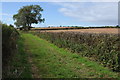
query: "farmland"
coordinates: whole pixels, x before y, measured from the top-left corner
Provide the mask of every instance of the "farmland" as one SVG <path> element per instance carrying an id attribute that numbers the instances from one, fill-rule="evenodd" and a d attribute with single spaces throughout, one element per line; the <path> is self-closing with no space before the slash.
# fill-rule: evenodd
<path id="1" fill-rule="evenodd" d="M 2 38 L 1 36 L 2 42 L 2 68 L 1 73 L 2 71 L 2 79 L 8 79 L 12 80 L 17 79 L 24 79 L 33 80 L 36 78 L 40 79 L 55 78 L 62 78 L 66 80 L 69 78 L 78 78 L 78 80 L 84 79 L 87 80 L 88 78 L 97 80 L 102 79 L 109 80 L 113 79 L 118 80 L 120 79 L 120 25 L 116 14 L 118 10 L 114 7 L 118 8 L 118 3 L 110 4 L 112 3 L 107 4 L 101 3 L 91 3 L 93 2 L 79 4 L 78 2 L 63 2 L 57 3 L 55 0 L 55 3 L 49 1 L 46 3 L 42 2 L 36 3 L 38 2 L 32 2 L 20 3 L 16 2 L 6 3 L 3 2 L 3 14 L 1 14 L 4 20 L 0 20 L 0 24 L 2 27 Z"/>
<path id="2" fill-rule="evenodd" d="M 118 32 L 120 31 L 116 28 L 98 28 L 94 29 L 85 29 L 69 30 L 48 30 L 42 31 L 44 30 L 40 31 L 38 30 L 35 32 L 32 33 L 39 36 L 39 37 L 47 40 L 61 48 L 66 48 L 71 51 L 76 53 L 85 57 L 88 57 L 93 60 L 99 62 L 103 65 L 110 68 L 111 70 L 115 71 L 119 71 L 120 66 L 119 59 L 119 46 L 118 48 L 120 41 L 119 42 L 119 37 Z"/>
<path id="3" fill-rule="evenodd" d="M 33 30 L 44 32 L 76 32 L 89 33 L 106 33 L 119 34 L 120 28 L 100 28 L 86 29 L 71 29 L 67 28 L 67 30 L 52 30 L 54 28 L 51 28 L 51 31 L 49 28 L 36 28 L 34 29 L 33 27 Z"/>
<path id="4" fill-rule="evenodd" d="M 87 58 L 91 61 L 93 61 L 103 66 L 108 68 L 108 69 L 113 71 L 114 72 L 119 72 L 120 68 L 119 57 L 120 59 L 119 50 L 119 42 L 120 44 L 119 35 L 119 28 L 100 28 L 84 29 L 75 29 L 69 30 L 71 29 L 65 30 L 54 30 L 46 29 L 42 28 L 42 30 L 38 29 L 30 31 L 30 33 L 31 33 L 38 36 L 39 37 L 50 42 L 54 44 L 60 48 L 66 49 L 67 50 L 79 56 L 81 56 Z"/>
<path id="5" fill-rule="evenodd" d="M 118 34 L 114 33 L 115 34 L 99 33 L 90 33 L 82 32 L 74 30 L 66 31 L 68 30 L 58 30 L 50 31 L 51 30 L 44 31 L 36 30 L 32 30 L 28 32 L 19 31 L 19 36 L 17 44 L 18 45 L 17 54 L 12 54 L 13 56 L 10 65 L 9 64 L 10 70 L 8 69 L 7 68 L 5 73 L 4 71 L 4 77 L 12 78 L 10 77 L 19 78 L 118 78 L 119 73 L 119 57 L 118 53 L 119 53 L 118 47 L 119 39 Z M 7 74 L 6 76 L 5 74 L 6 72 Z M 116 28 L 115 31 L 117 31 Z M 93 29 L 88 29 L 91 30 Z"/>

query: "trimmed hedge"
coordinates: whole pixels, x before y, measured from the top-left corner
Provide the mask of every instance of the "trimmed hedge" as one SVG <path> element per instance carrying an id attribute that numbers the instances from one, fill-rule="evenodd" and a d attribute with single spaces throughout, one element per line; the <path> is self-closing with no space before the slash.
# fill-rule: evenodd
<path id="1" fill-rule="evenodd" d="M 99 62 L 105 66 L 108 67 L 114 71 L 120 71 L 120 51 L 119 47 L 120 39 L 118 34 L 108 34 L 98 33 L 100 34 L 94 33 L 88 33 L 72 32 L 45 32 L 37 33 L 39 32 L 35 33 L 33 33 L 41 37 L 42 38 L 47 40 L 51 42 L 60 47 L 69 49 L 70 51 L 78 53 L 78 54 L 83 56 L 88 57 L 91 59 Z"/>

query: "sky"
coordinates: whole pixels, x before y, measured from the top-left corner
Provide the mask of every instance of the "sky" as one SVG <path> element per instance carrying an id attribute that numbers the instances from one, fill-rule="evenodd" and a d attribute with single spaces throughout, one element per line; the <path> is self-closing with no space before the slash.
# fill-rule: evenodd
<path id="1" fill-rule="evenodd" d="M 22 6 L 31 5 L 40 5 L 43 9 L 44 11 L 42 13 L 42 18 L 45 18 L 45 23 L 35 24 L 31 25 L 34 27 L 40 27 L 57 26 L 69 26 L 73 25 L 84 26 L 102 26 L 113 25 L 117 25 L 118 23 L 118 3 L 116 2 L 2 2 L 2 12 L 0 12 L 0 14 L 2 17 L 2 22 L 5 23 L 14 25 L 14 22 L 12 16 L 15 14 L 17 14 L 17 12 Z"/>

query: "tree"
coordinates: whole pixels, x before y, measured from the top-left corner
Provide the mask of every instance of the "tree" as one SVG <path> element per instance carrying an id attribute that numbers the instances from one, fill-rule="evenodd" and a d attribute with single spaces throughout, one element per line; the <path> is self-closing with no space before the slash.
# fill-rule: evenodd
<path id="1" fill-rule="evenodd" d="M 11 23 L 9 26 L 14 28 L 14 27 Z"/>
<path id="2" fill-rule="evenodd" d="M 25 30 L 29 30 L 31 26 L 31 24 L 37 24 L 45 21 L 44 17 L 43 19 L 41 18 L 42 14 L 40 12 L 44 11 L 43 10 L 39 5 L 31 5 L 29 6 L 24 6 L 21 8 L 19 10 L 17 14 L 13 15 L 13 20 L 15 20 L 15 23 L 14 23 L 17 27 L 21 27 Z"/>
<path id="3" fill-rule="evenodd" d="M 120 28 L 120 26 L 118 25 L 115 27 Z"/>

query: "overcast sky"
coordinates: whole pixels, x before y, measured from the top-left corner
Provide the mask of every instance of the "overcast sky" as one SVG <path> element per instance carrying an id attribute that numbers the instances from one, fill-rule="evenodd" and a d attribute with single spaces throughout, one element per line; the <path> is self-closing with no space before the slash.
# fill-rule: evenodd
<path id="1" fill-rule="evenodd" d="M 44 10 L 42 13 L 43 15 L 42 17 L 46 19 L 45 23 L 40 24 L 36 25 L 31 25 L 37 27 L 43 26 L 41 27 L 50 26 L 58 26 L 62 25 L 63 26 L 72 25 L 89 26 L 95 26 L 112 25 L 117 25 L 118 23 L 118 3 L 116 2 L 20 2 L 2 2 L 2 13 L 1 11 L 0 15 L 2 15 L 2 21 L 5 23 L 10 24 L 14 24 L 14 20 L 13 22 L 12 16 L 17 13 L 17 12 L 22 6 L 29 5 L 33 4 L 34 5 L 36 4 L 41 6 Z"/>

